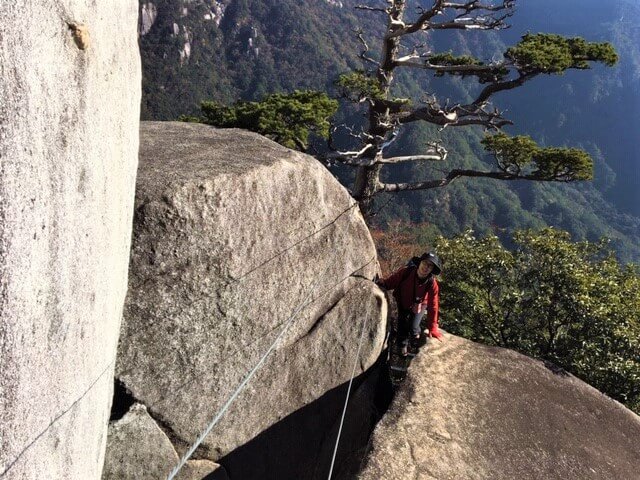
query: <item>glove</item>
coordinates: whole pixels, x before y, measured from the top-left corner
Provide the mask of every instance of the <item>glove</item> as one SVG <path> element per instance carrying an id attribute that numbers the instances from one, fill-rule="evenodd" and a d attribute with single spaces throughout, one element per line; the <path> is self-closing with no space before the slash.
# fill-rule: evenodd
<path id="1" fill-rule="evenodd" d="M 435 338 L 439 341 L 442 342 L 442 338 L 443 338 L 442 334 L 439 332 L 438 327 L 436 324 L 429 329 L 429 338 Z"/>

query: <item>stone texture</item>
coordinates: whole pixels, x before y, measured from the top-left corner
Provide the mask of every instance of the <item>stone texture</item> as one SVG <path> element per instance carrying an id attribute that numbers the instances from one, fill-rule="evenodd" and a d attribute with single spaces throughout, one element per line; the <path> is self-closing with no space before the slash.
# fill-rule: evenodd
<path id="1" fill-rule="evenodd" d="M 135 404 L 123 418 L 110 424 L 109 428 L 107 453 L 104 466 L 103 479 L 119 480 L 154 480 L 166 478 L 179 461 L 179 457 L 169 439 L 147 412 L 147 408 L 140 404 Z M 220 466 L 212 462 L 204 460 L 192 460 L 181 470 L 176 478 L 180 480 L 199 480 L 216 472 L 215 479 L 224 480 L 228 477 Z"/>
<path id="2" fill-rule="evenodd" d="M 175 478 L 177 480 L 229 480 L 229 478 L 223 467 L 213 462 L 206 460 L 189 460 L 183 468 L 178 473 Z"/>
<path id="3" fill-rule="evenodd" d="M 218 130 L 200 124 L 143 122 L 141 130 L 141 146 L 129 288 L 118 356 L 117 377 L 171 434 L 179 453 L 192 443 L 279 334 L 282 325 L 299 309 L 298 315 L 282 341 L 204 443 L 199 455 L 214 461 L 349 378 L 362 322 L 369 321 L 358 374 L 374 363 L 383 343 L 386 301 L 370 280 L 377 269 L 373 242 L 354 201 L 325 168 L 311 157 L 286 149 L 258 135 L 239 130 Z"/>
<path id="4" fill-rule="evenodd" d="M 506 349 L 484 346 L 447 334 L 444 343 L 434 342 L 412 362 L 408 376 L 374 433 L 371 451 L 365 468 L 358 477 L 362 480 L 427 479 L 447 479 L 536 480 L 540 479 L 577 480 L 614 478 L 619 479 L 636 479 L 640 468 L 640 417 L 573 376 L 546 367 L 543 363 Z"/>
<path id="5" fill-rule="evenodd" d="M 3 480 L 40 478 L 89 479 L 100 477 L 113 384 L 112 378 L 119 326 L 126 289 L 138 139 L 140 91 L 140 65 L 137 42 L 137 6 L 128 0 L 106 2 L 38 0 L 0 3 L 0 259 L 0 476 Z"/>

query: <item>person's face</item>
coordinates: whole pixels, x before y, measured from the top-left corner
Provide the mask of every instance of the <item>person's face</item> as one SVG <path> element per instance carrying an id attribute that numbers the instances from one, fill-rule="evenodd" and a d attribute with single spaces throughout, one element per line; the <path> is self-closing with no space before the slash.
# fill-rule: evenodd
<path id="1" fill-rule="evenodd" d="M 432 271 L 434 267 L 434 264 L 429 260 L 422 260 L 419 265 L 418 267 L 418 271 L 417 272 L 419 277 L 423 277 L 423 278 L 429 275 Z"/>

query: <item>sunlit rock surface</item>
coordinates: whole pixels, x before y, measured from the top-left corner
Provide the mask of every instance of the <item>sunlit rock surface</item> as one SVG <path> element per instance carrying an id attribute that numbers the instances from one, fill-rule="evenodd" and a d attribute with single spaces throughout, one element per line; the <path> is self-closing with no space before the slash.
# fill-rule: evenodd
<path id="1" fill-rule="evenodd" d="M 445 335 L 444 343 L 433 342 L 413 360 L 407 379 L 398 392 L 389 409 L 375 430 L 366 467 L 358 478 L 362 480 L 427 479 L 490 479 L 495 480 L 532 479 L 636 479 L 640 470 L 640 417 L 578 379 L 543 363 L 506 349 L 484 346 L 450 335 Z"/>

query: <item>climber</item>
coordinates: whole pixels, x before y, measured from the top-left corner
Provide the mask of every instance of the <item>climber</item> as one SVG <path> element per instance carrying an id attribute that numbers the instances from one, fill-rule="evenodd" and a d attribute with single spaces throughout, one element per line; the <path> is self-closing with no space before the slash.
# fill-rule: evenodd
<path id="1" fill-rule="evenodd" d="M 408 353 L 408 348 L 410 340 L 417 344 L 421 334 L 421 322 L 426 312 L 427 318 L 425 334 L 442 342 L 442 335 L 438 329 L 439 289 L 438 283 L 435 277 L 441 273 L 441 261 L 435 253 L 429 252 L 419 257 L 412 258 L 407 265 L 399 269 L 386 278 L 375 282 L 381 287 L 388 290 L 392 290 L 398 306 L 398 342 L 401 346 L 401 354 L 405 357 Z"/>

